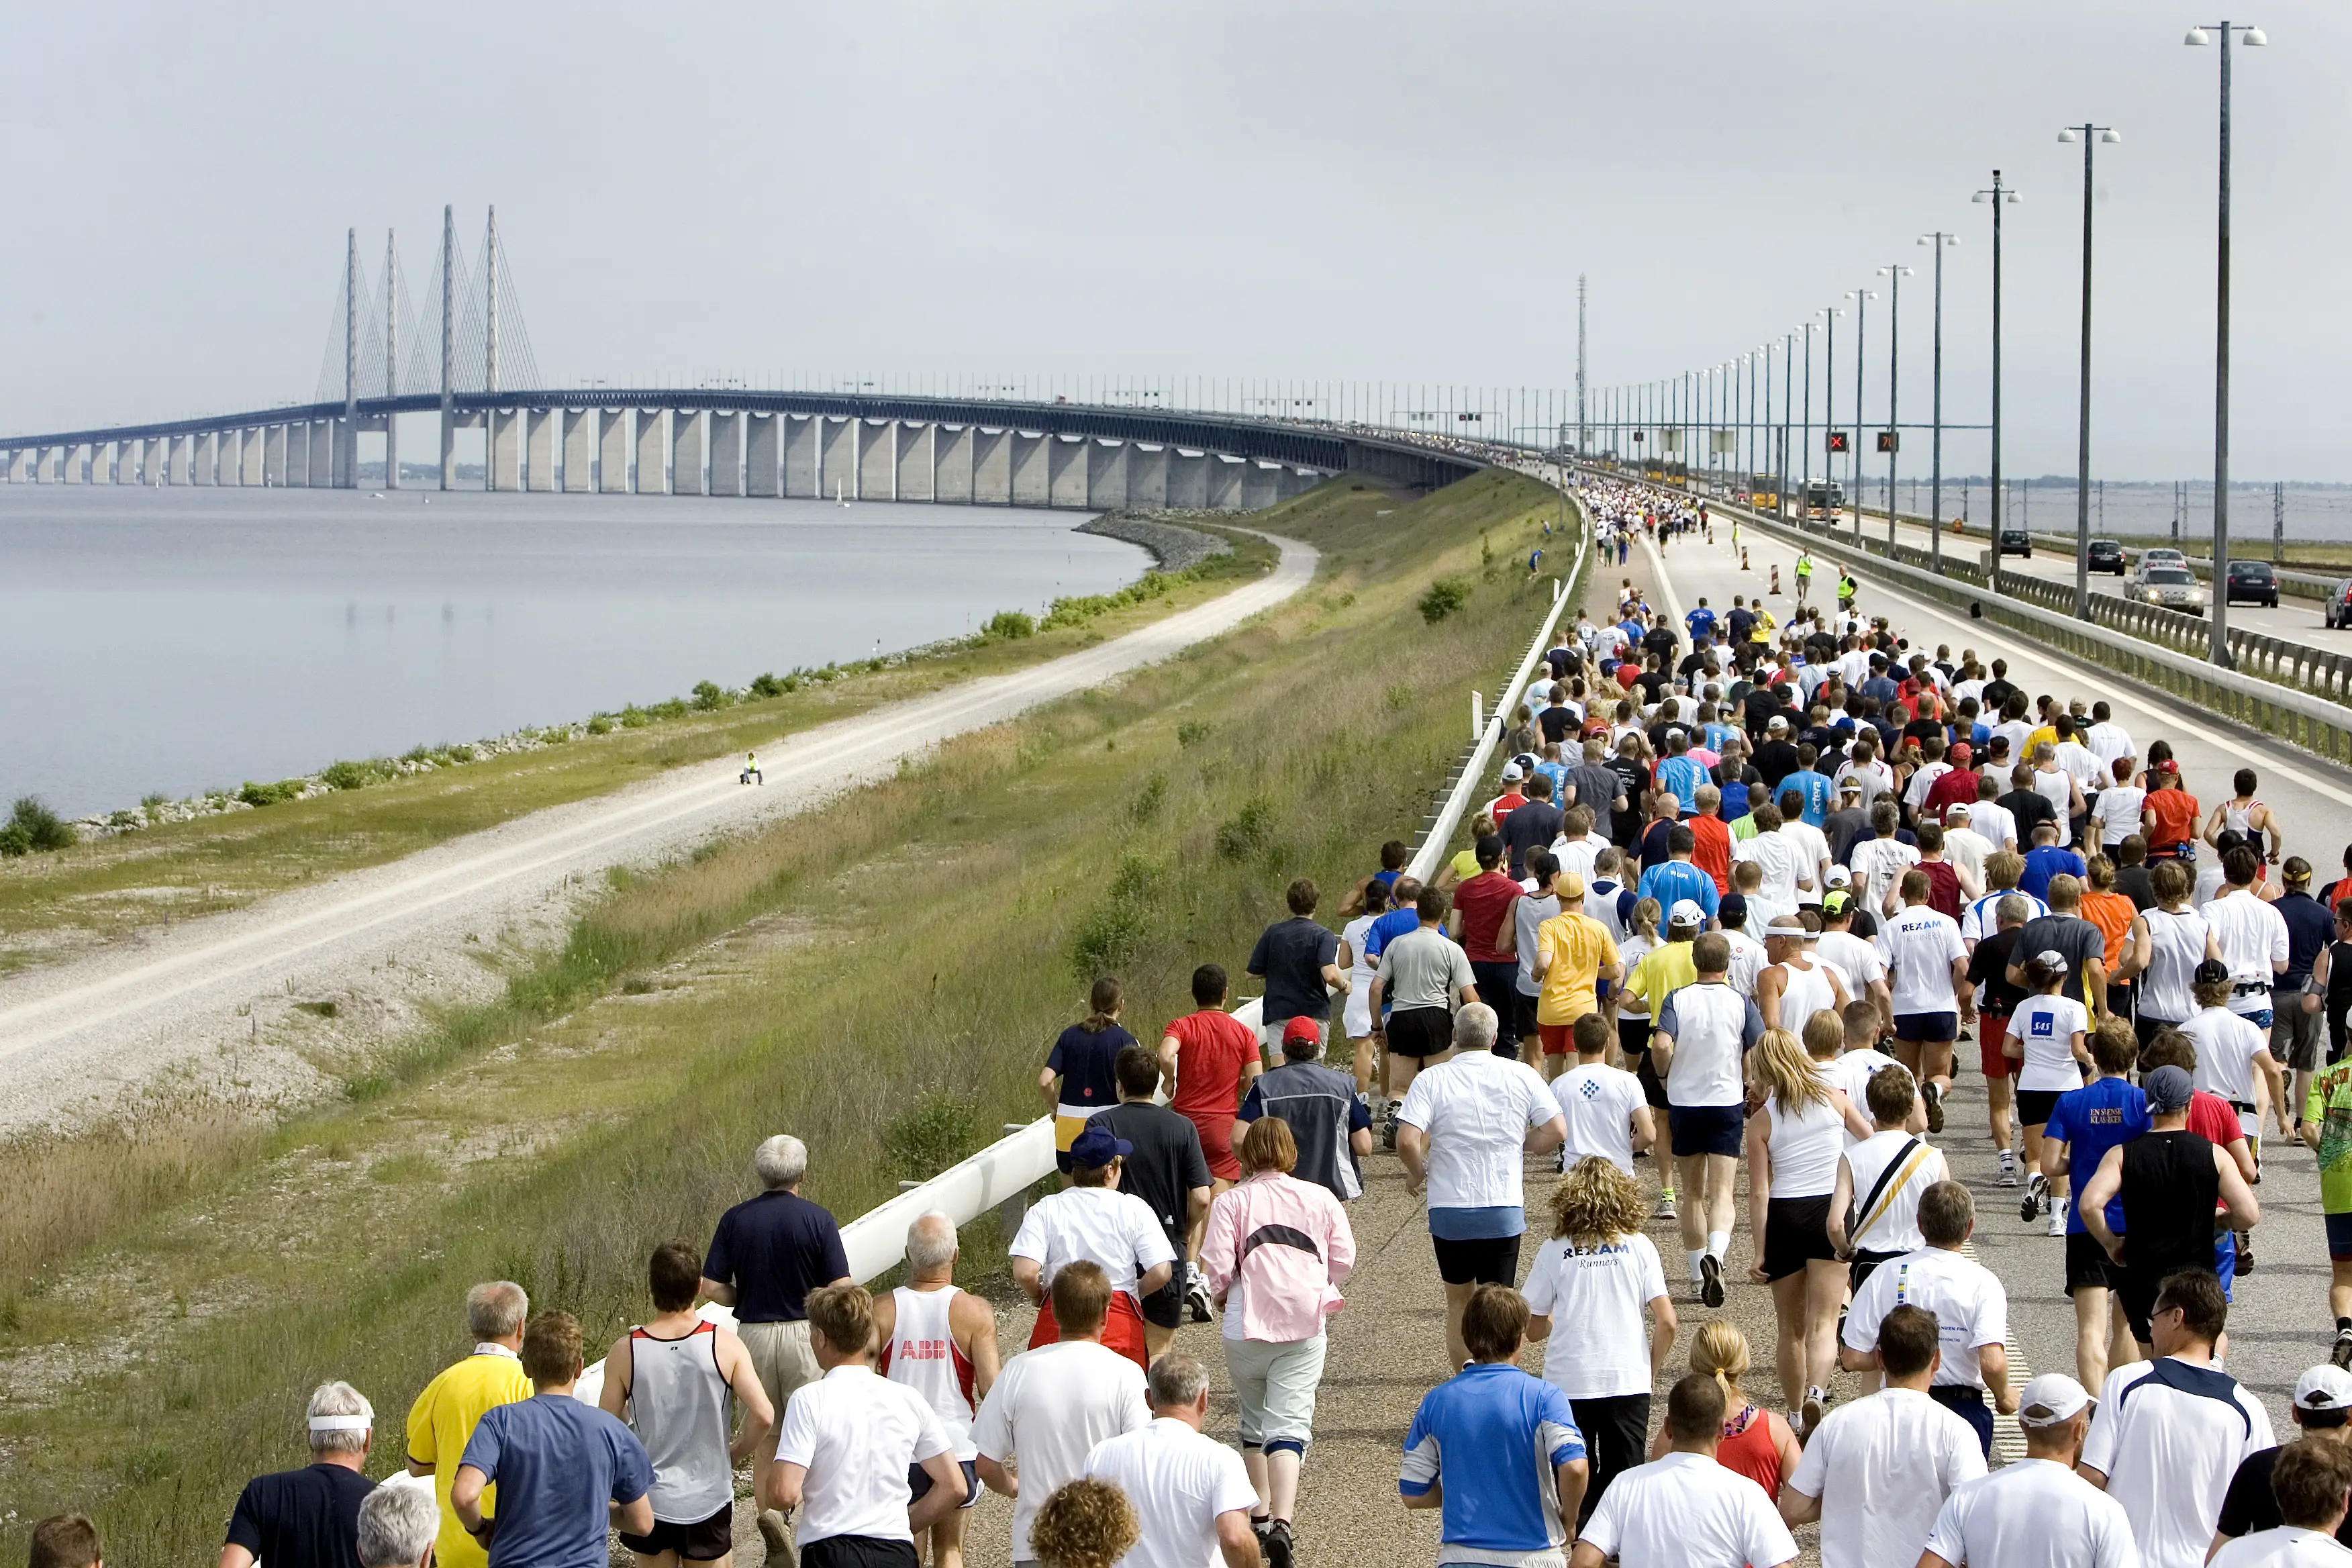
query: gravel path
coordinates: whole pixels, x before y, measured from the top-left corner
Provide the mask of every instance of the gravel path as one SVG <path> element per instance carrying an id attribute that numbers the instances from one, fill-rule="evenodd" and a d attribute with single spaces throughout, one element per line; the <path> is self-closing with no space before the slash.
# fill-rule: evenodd
<path id="1" fill-rule="evenodd" d="M 1318 552 L 1298 542 L 1276 539 L 1281 559 L 1265 577 L 1142 629 L 1024 671 L 977 680 L 761 745 L 765 788 L 741 788 L 733 761 L 699 763 L 603 798 L 552 808 L 385 865 L 327 880 L 232 913 L 170 927 L 127 952 L 119 950 L 0 981 L 0 1135 L 79 1125 L 122 1111 L 143 1095 L 218 1094 L 258 1109 L 277 1109 L 329 1090 L 368 1048 L 418 1021 L 429 1007 L 490 997 L 504 984 L 504 958 L 551 944 L 611 866 L 648 864 L 686 854 L 703 842 L 811 808 L 942 742 L 1171 656 L 1289 597 L 1313 579 Z"/>

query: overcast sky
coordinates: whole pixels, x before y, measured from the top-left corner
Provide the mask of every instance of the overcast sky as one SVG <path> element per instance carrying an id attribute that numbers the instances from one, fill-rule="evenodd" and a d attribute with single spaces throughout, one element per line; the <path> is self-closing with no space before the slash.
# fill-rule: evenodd
<path id="1" fill-rule="evenodd" d="M 1902 395 L 1906 421 L 1929 406 L 1929 228 L 1960 233 L 1945 274 L 1946 411 L 1981 420 L 1988 385 L 1989 212 L 1968 199 L 1998 165 L 2027 198 L 2007 215 L 2008 468 L 2022 473 L 2073 470 L 2082 158 L 2054 132 L 2087 118 L 2123 131 L 2098 153 L 2094 472 L 2112 479 L 2210 476 L 2218 51 L 2181 47 L 2197 13 L 2137 0 L 1919 0 L 1912 4 L 1307 5 L 442 5 L 398 6 L 62 5 L 16 13 L 0 68 L 0 115 L 16 173 L 0 253 L 0 429 L 34 430 L 250 408 L 311 395 L 352 225 L 373 269 L 393 224 L 418 294 L 448 201 L 471 254 L 494 201 L 541 370 L 556 384 L 800 371 L 1258 377 L 1570 386 L 1578 272 L 1590 274 L 1591 384 L 1667 376 L 1740 354 L 1903 261 Z M 2234 475 L 2348 480 L 2346 258 L 2352 9 L 2306 1 L 2257 12 L 2271 47 L 2236 52 Z M 1885 405 L 1885 298 L 1870 308 L 1870 406 Z M 1839 324 L 1841 408 L 1852 404 L 1851 316 Z M 1947 467 L 1982 467 L 1981 443 L 1955 437 Z"/>

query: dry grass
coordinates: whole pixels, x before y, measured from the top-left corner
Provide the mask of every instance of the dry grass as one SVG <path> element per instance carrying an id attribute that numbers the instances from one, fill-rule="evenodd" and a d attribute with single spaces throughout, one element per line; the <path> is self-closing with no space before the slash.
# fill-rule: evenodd
<path id="1" fill-rule="evenodd" d="M 1480 527 L 1507 546 L 1535 528 L 1540 491 L 1493 475 L 1408 507 L 1339 484 L 1290 504 L 1272 525 L 1323 543 L 1332 568 L 1314 592 L 1188 657 L 947 748 L 936 762 L 839 804 L 619 889 L 498 1005 L 449 1021 L 348 1110 L 286 1130 L 250 1173 L 104 1237 L 109 1247 L 23 1300 L 20 1324 L 0 1334 L 0 1387 L 44 1367 L 71 1367 L 71 1388 L 0 1403 L 0 1510 L 91 1510 L 121 1562 L 183 1562 L 217 1550 L 216 1522 L 247 1474 L 291 1463 L 300 1398 L 321 1377 L 348 1376 L 393 1411 L 461 1343 L 456 1300 L 472 1279 L 510 1276 L 606 1335 L 630 1321 L 646 1247 L 667 1235 L 699 1236 L 747 1188 L 747 1152 L 760 1135 L 789 1127 L 818 1151 L 812 1192 L 845 1215 L 883 1197 L 907 1162 L 943 1158 L 1036 1112 L 1033 1075 L 1053 1032 L 1084 1007 L 1073 947 L 1113 929 L 1139 1033 L 1181 1011 L 1193 964 L 1239 962 L 1297 873 L 1334 888 L 1370 868 L 1372 845 L 1411 829 L 1460 742 L 1460 691 L 1517 659 L 1544 596 L 1512 572 L 1478 570 Z M 1475 576 L 1468 611 L 1430 628 L 1410 606 L 1439 570 Z M 789 937 L 711 939 L 789 915 Z M 994 1251 L 985 1224 L 966 1237 L 976 1259 Z M 22 1550 L 19 1525 L 0 1524 L 0 1554 Z"/>

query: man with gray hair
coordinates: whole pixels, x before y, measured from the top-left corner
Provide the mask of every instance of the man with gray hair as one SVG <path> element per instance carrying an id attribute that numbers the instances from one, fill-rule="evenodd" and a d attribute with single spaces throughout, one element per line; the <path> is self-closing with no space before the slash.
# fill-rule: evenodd
<path id="1" fill-rule="evenodd" d="M 438 1526 L 438 1513 L 432 1489 L 414 1479 L 396 1478 L 369 1492 L 359 1509 L 356 1546 L 359 1568 L 428 1568 Z"/>
<path id="2" fill-rule="evenodd" d="M 1226 1568 L 1258 1568 L 1262 1553 L 1249 1519 L 1258 1499 L 1239 1453 L 1202 1433 L 1208 1405 L 1208 1375 L 1197 1359 L 1171 1352 L 1154 1363 L 1148 1374 L 1148 1394 L 1153 1418 L 1147 1426 L 1098 1442 L 1086 1460 L 1085 1476 L 1118 1486 L 1134 1506 L 1140 1529 L 1137 1543 L 1121 1560 L 1126 1568 L 1208 1568 L 1221 1559 Z"/>
<path id="3" fill-rule="evenodd" d="M 475 1342 L 471 1353 L 434 1377 L 411 1407 L 407 1424 L 407 1469 L 412 1477 L 431 1477 L 443 1519 L 435 1554 L 441 1568 L 486 1568 L 487 1553 L 458 1519 L 450 1500 L 457 1465 L 482 1415 L 490 1409 L 533 1397 L 533 1386 L 519 1361 L 530 1303 L 522 1289 L 509 1280 L 475 1285 L 466 1298 L 467 1327 Z"/>
<path id="4" fill-rule="evenodd" d="M 810 1343 L 804 1300 L 812 1289 L 852 1283 L 838 1226 L 829 1211 L 798 1195 L 808 1161 L 803 1142 L 785 1133 L 763 1140 L 754 1153 L 754 1165 L 763 1189 L 759 1195 L 725 1211 L 706 1253 L 700 1289 L 709 1299 L 735 1310 L 740 1334 L 772 1407 L 781 1418 L 795 1391 L 823 1375 Z M 763 1509 L 757 1517 L 772 1568 L 786 1568 L 793 1563 L 790 1530 L 782 1512 Z M 768 1476 L 776 1464 L 772 1453 L 756 1457 L 754 1497 L 769 1496 Z"/>
<path id="5" fill-rule="evenodd" d="M 369 1401 L 345 1382 L 330 1382 L 315 1389 L 307 1406 L 308 1440 L 312 1461 L 306 1468 L 258 1476 L 247 1484 L 233 1513 L 219 1560 L 220 1568 L 248 1568 L 257 1561 L 273 1568 L 359 1568 L 355 1544 L 362 1502 L 375 1488 L 361 1474 L 371 1446 L 373 1412 Z"/>
<path id="6" fill-rule="evenodd" d="M 925 1401 L 939 1417 L 950 1441 L 950 1456 L 965 1472 L 965 1497 L 959 1508 L 914 1537 L 918 1563 L 927 1555 L 936 1568 L 961 1568 L 967 1512 L 981 1497 L 973 1421 L 980 1403 L 996 1381 L 1001 1370 L 994 1309 L 988 1300 L 952 1283 L 960 1247 L 955 1225 L 947 1215 L 935 1211 L 919 1216 L 908 1228 L 906 1248 L 908 1283 L 874 1300 L 875 1339 L 879 1348 L 879 1369 L 888 1381 L 908 1386 Z M 909 1470 L 910 1500 L 919 1500 L 931 1488 L 930 1477 L 918 1465 Z"/>
<path id="7" fill-rule="evenodd" d="M 1462 1314 L 1478 1284 L 1515 1282 L 1525 1221 L 1521 1168 L 1525 1153 L 1543 1154 L 1561 1145 L 1566 1136 L 1566 1120 L 1541 1075 L 1530 1066 L 1496 1056 L 1496 1016 L 1486 1004 L 1472 1002 L 1454 1016 L 1452 1054 L 1415 1078 L 1401 1110 L 1397 1152 L 1404 1165 L 1412 1195 L 1427 1192 L 1430 1231 L 1446 1296 L 1447 1365 L 1457 1370 L 1469 1358 L 1461 1333 Z"/>

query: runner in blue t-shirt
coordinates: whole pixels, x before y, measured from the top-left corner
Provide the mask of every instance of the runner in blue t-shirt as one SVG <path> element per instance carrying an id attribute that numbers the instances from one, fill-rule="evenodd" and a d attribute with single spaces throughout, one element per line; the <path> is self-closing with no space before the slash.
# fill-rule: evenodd
<path id="1" fill-rule="evenodd" d="M 1802 819 L 1806 825 L 1818 828 L 1822 826 L 1831 807 L 1833 791 L 1832 781 L 1826 775 L 1810 767 L 1784 775 L 1780 789 L 1784 793 L 1790 789 L 1798 790 L 1805 798 Z"/>
<path id="2" fill-rule="evenodd" d="M 1399 1488 L 1406 1509 L 1442 1508 L 1442 1561 L 1473 1563 L 1557 1562 L 1574 1532 L 1589 1476 L 1587 1448 L 1564 1391 L 1512 1365 L 1525 1334 L 1529 1314 L 1524 1297 L 1507 1286 L 1486 1283 L 1474 1292 L 1463 1314 L 1463 1335 L 1473 1362 L 1423 1397 L 1405 1437 Z"/>
<path id="3" fill-rule="evenodd" d="M 1717 624 L 1717 616 L 1707 605 L 1706 600 L 1703 596 L 1698 603 L 1698 607 L 1686 614 L 1685 619 L 1694 647 L 1703 638 L 1712 635 Z"/>
<path id="4" fill-rule="evenodd" d="M 2143 1091 L 2127 1078 L 2137 1056 L 2137 1037 L 2129 1023 L 2111 1018 L 2093 1034 L 2088 1045 L 2099 1077 L 2081 1088 L 2060 1094 L 2043 1128 L 2042 1175 L 2049 1179 L 2063 1171 L 2080 1173 L 2070 1189 L 2077 1194 L 2108 1151 L 2148 1132 L 2152 1125 Z M 2066 1292 L 2073 1299 L 2077 1330 L 2077 1376 L 2088 1386 L 2104 1380 L 2111 1336 L 2110 1302 L 2116 1271 L 2101 1245 L 2085 1228 L 2078 1198 L 2068 1205 L 2065 1263 Z M 2109 1228 L 2121 1235 L 2125 1222 L 2120 1198 L 2106 1205 Z"/>
<path id="5" fill-rule="evenodd" d="M 1638 884 L 1639 898 L 1656 898 L 1662 910 L 1671 912 L 1676 901 L 1688 900 L 1697 905 L 1708 920 L 1715 919 L 1720 900 L 1711 876 L 1690 862 L 1694 830 L 1678 823 L 1670 832 L 1668 841 L 1670 859 L 1649 867 L 1643 874 Z"/>

